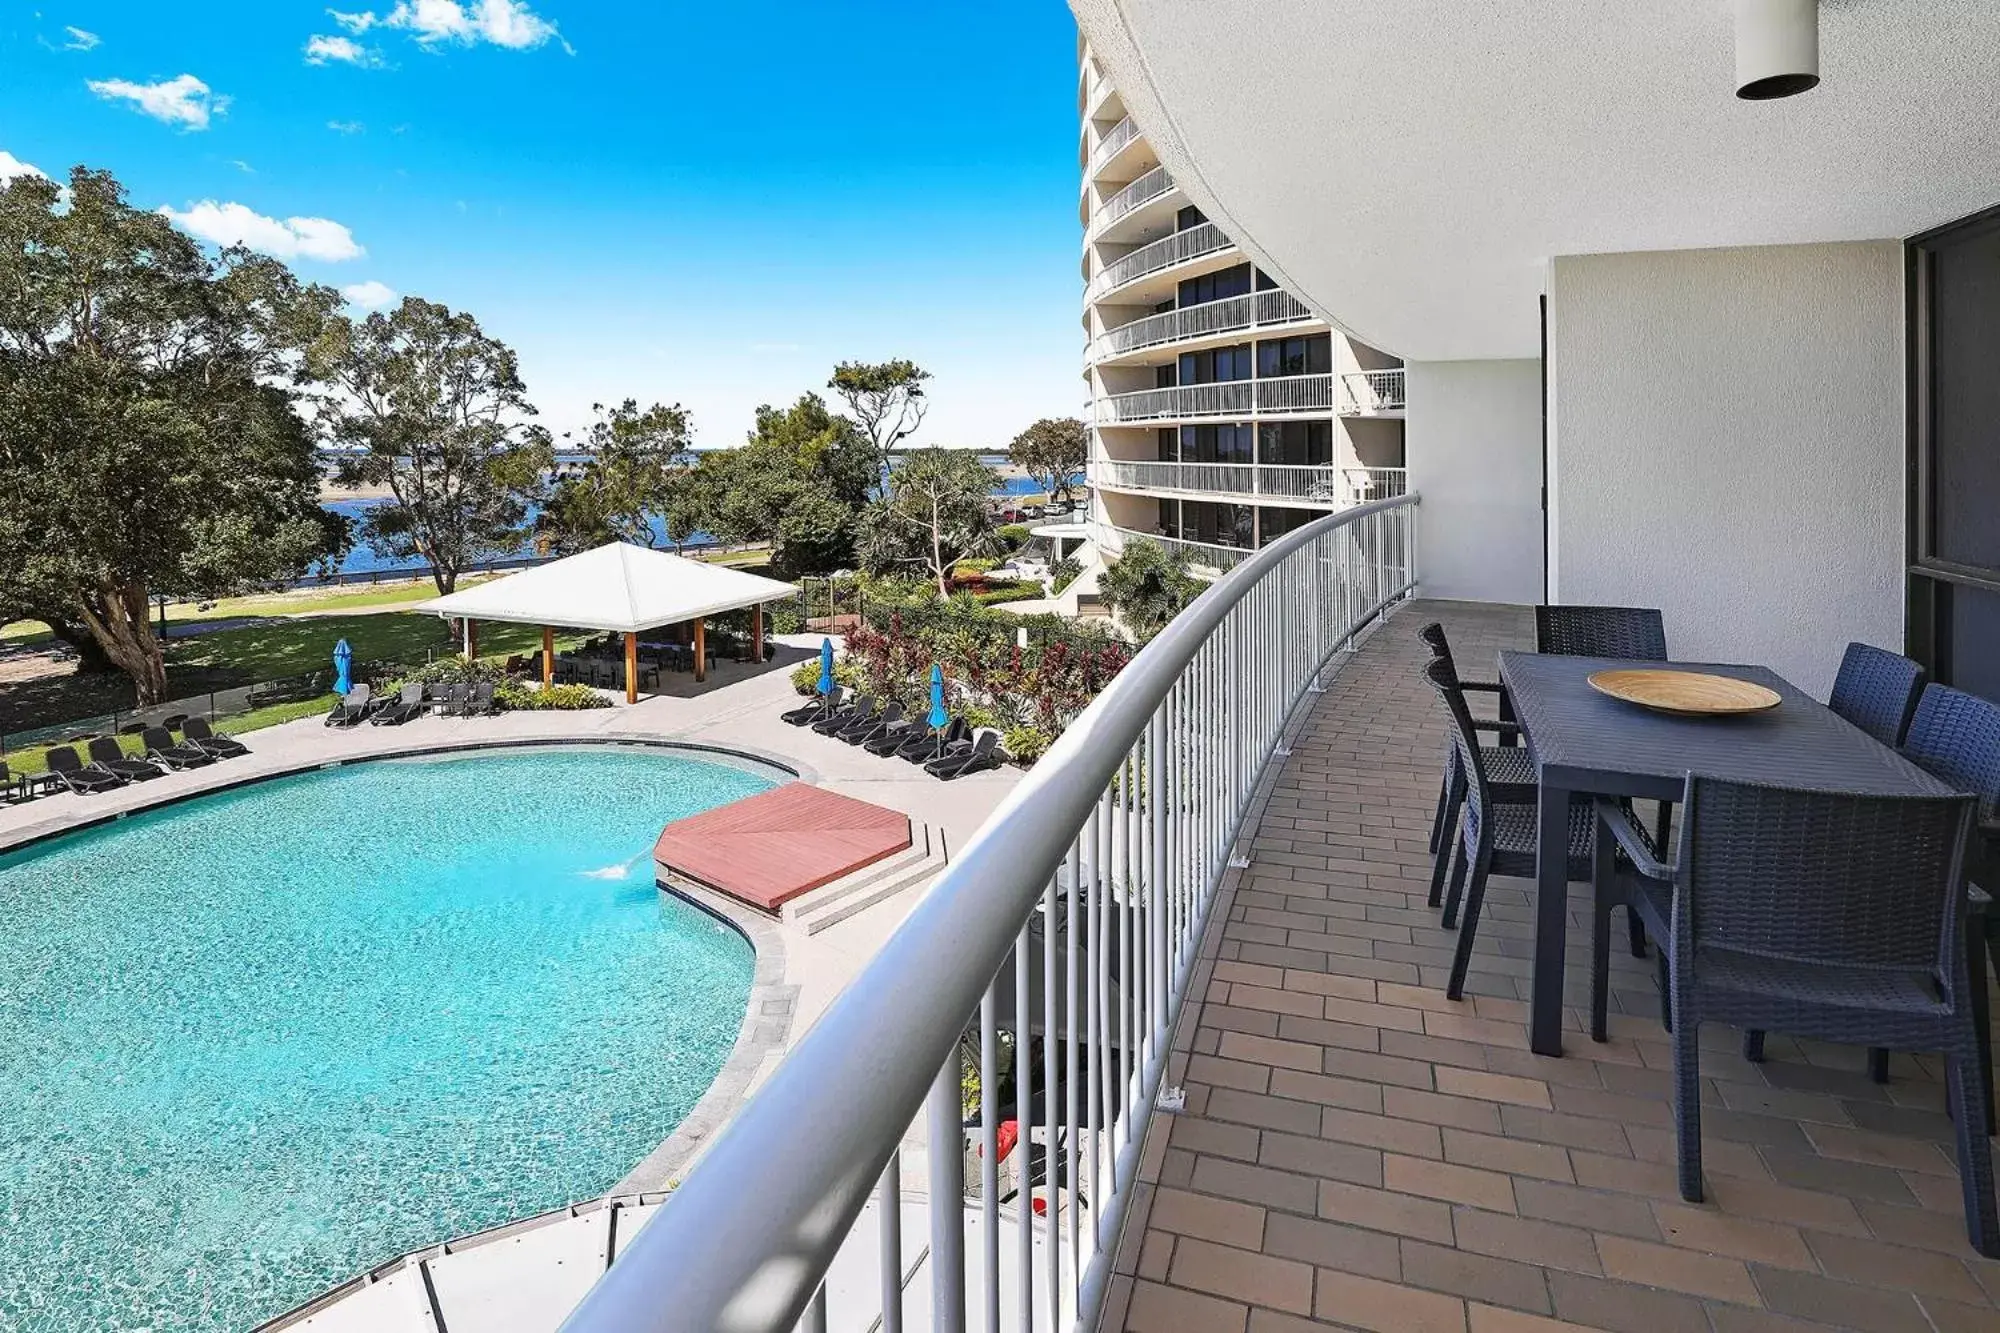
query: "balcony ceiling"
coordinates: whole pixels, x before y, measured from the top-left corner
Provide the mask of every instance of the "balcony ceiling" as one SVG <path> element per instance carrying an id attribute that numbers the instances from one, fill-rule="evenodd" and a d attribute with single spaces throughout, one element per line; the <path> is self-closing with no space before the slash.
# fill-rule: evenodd
<path id="1" fill-rule="evenodd" d="M 1411 360 L 1533 356 L 1539 352 L 1537 306 L 1549 257 L 1571 254 L 1904 237 L 2000 201 L 2000 121 L 1993 90 L 2000 59 L 2000 4 L 1993 0 L 1822 0 L 1820 87 L 1797 98 L 1756 104 L 1734 98 L 1732 6 L 1724 0 L 1324 0 L 1070 0 L 1093 52 L 1183 190 L 1286 287 L 1363 341 Z"/>

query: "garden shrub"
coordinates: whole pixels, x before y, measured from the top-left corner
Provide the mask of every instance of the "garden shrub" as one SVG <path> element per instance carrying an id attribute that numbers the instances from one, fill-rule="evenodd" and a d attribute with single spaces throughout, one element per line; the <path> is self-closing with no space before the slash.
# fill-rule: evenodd
<path id="1" fill-rule="evenodd" d="M 1002 743 L 1010 756 L 1025 768 L 1031 766 L 1049 749 L 1053 739 L 1048 733 L 1035 726 L 1018 726 L 1007 729 L 1004 734 Z"/>
<path id="2" fill-rule="evenodd" d="M 808 696 L 816 694 L 821 670 L 819 659 L 814 657 L 795 666 L 790 673 L 789 679 L 797 694 Z M 837 658 L 834 665 L 834 675 L 835 683 L 851 690 L 859 687 L 862 682 L 862 672 L 859 664 L 844 658 Z"/>
<path id="3" fill-rule="evenodd" d="M 1027 544 L 1031 536 L 1029 526 L 1022 524 L 1007 524 L 997 528 L 994 534 L 1004 550 L 1010 553 L 1018 550 Z"/>
<path id="4" fill-rule="evenodd" d="M 529 711 L 568 711 L 612 707 L 610 699 L 590 687 L 578 684 L 553 685 L 543 689 L 535 689 L 516 682 L 507 682 L 495 687 L 495 702 L 501 709 Z"/>

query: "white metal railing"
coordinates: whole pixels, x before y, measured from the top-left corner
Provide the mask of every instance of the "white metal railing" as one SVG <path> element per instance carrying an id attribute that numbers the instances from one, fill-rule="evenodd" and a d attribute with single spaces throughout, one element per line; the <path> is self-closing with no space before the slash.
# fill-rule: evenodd
<path id="1" fill-rule="evenodd" d="M 1094 405 L 1094 420 L 1100 424 L 1127 424 L 1168 419 L 1331 412 L 1333 400 L 1332 374 L 1318 374 L 1258 380 L 1242 380 L 1144 390 L 1099 398 Z"/>
<path id="2" fill-rule="evenodd" d="M 1103 135 L 1090 157 L 1085 173 L 1086 177 L 1093 175 L 1109 160 L 1138 137 L 1138 128 L 1129 114 Z"/>
<path id="3" fill-rule="evenodd" d="M 1092 341 L 1088 348 L 1090 361 L 1141 349 L 1226 332 L 1244 331 L 1314 319 L 1312 311 L 1290 293 L 1280 290 L 1267 290 L 1196 305 L 1145 317 L 1110 330 Z"/>
<path id="4" fill-rule="evenodd" d="M 1204 222 L 1133 250 L 1108 264 L 1086 284 L 1085 300 L 1096 300 L 1116 288 L 1155 272 L 1214 253 L 1233 248 L 1233 243 L 1215 224 Z"/>
<path id="5" fill-rule="evenodd" d="M 1138 207 L 1173 188 L 1173 181 L 1164 166 L 1156 166 L 1125 186 L 1105 200 L 1092 214 L 1090 231 L 1095 235 Z"/>
<path id="6" fill-rule="evenodd" d="M 1342 373 L 1339 410 L 1342 415 L 1372 415 L 1384 412 L 1404 410 L 1405 404 L 1405 372 L 1401 367 L 1392 369 Z"/>
<path id="7" fill-rule="evenodd" d="M 792 1328 L 903 1328 L 905 1288 L 927 1291 L 926 1328 L 958 1333 L 972 1323 L 1013 1333 L 1091 1327 L 1100 1308 L 1186 987 L 1217 890 L 1249 835 L 1268 766 L 1326 665 L 1367 624 L 1416 586 L 1414 496 L 1333 514 L 1251 553 L 1170 623 L 1069 727 L 750 1100 L 565 1324 L 566 1333 L 767 1332 Z M 924 1201 L 902 1195 L 903 1139 L 922 1120 Z M 901 1232 L 905 1208 L 927 1236 L 913 1263 Z M 1016 1121 L 1019 1144 L 1001 1161 L 1002 1121 Z M 874 1195 L 876 1224 L 856 1226 Z"/>

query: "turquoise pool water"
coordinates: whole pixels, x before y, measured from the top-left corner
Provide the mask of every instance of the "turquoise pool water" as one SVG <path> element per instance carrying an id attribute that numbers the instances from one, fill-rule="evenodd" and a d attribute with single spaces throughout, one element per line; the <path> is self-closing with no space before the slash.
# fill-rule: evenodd
<path id="1" fill-rule="evenodd" d="M 664 823 L 771 786 L 747 772 L 652 751 L 513 750 L 437 760 L 372 762 L 261 784 L 76 834 L 0 860 L 0 1330 L 242 1330 L 397 1253 L 607 1190 L 672 1130 L 706 1090 L 732 1046 L 748 999 L 753 953 L 733 930 L 654 888 L 649 849 Z"/>

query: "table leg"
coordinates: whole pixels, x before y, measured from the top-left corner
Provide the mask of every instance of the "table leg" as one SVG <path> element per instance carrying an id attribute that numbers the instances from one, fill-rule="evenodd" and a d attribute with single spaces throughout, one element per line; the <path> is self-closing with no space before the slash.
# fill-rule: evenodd
<path id="1" fill-rule="evenodd" d="M 1542 1055 L 1559 1056 L 1562 1052 L 1561 1029 L 1563 1016 L 1569 853 L 1568 812 L 1571 792 L 1543 781 L 1539 789 L 1535 937 L 1532 971 L 1530 1034 L 1532 1051 Z"/>

